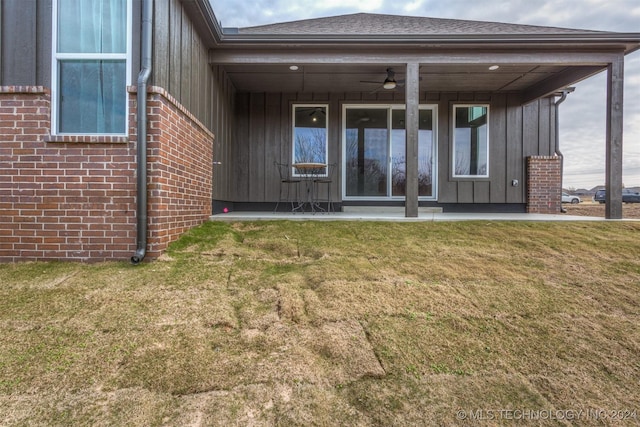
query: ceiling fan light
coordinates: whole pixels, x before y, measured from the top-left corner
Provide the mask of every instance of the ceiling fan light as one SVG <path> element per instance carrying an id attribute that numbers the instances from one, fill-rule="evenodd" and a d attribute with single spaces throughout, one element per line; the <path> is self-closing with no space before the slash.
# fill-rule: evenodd
<path id="1" fill-rule="evenodd" d="M 396 87 L 396 81 L 391 79 L 385 79 L 385 80 L 383 84 L 383 88 L 388 90 L 395 89 Z"/>

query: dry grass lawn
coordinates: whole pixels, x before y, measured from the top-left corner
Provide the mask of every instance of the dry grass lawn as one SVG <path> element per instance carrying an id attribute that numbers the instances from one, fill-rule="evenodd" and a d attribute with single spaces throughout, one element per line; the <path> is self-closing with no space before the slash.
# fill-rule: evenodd
<path id="1" fill-rule="evenodd" d="M 563 207 L 567 209 L 567 215 L 589 216 L 605 218 L 605 205 L 588 200 L 585 200 L 579 204 L 563 204 Z M 624 203 L 622 207 L 623 218 L 628 219 L 640 219 L 640 203 Z"/>
<path id="2" fill-rule="evenodd" d="M 119 262 L 90 265 L 67 263 L 26 263 L 0 266 L 0 426 L 130 425 L 134 426 L 485 425 L 640 425 L 640 222 L 564 223 L 493 222 L 425 223 L 327 222 L 284 222 L 209 223 L 186 234 L 161 260 L 136 267 Z"/>

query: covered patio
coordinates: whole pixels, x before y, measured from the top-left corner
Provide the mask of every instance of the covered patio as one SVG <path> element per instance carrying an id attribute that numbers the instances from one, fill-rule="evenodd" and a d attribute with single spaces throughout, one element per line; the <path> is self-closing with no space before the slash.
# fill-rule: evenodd
<path id="1" fill-rule="evenodd" d="M 503 24 L 380 15 L 358 14 L 241 29 L 220 29 L 208 58 L 234 107 L 228 128 L 219 128 L 214 177 L 214 207 L 231 206 L 232 210 L 267 211 L 278 198 L 278 178 L 270 166 L 274 162 L 295 163 L 292 146 L 295 106 L 322 106 L 327 117 L 325 162 L 339 164 L 334 191 L 337 206 L 403 205 L 406 218 L 419 218 L 419 207 L 441 207 L 446 211 L 528 211 L 531 181 L 526 159 L 537 156 L 560 159 L 558 135 L 558 106 L 571 85 L 603 71 L 607 73 L 607 124 L 606 155 L 607 219 L 622 219 L 622 116 L 624 56 L 640 47 L 639 35 Z M 346 137 L 349 108 L 387 107 L 403 109 L 404 169 L 406 183 L 400 198 L 389 192 L 383 198 L 351 197 L 347 188 Z M 457 176 L 454 146 L 456 105 L 486 106 L 491 115 L 487 128 L 492 137 L 486 148 L 487 166 L 492 171 L 480 176 Z M 419 188 L 421 109 L 428 105 L 433 107 L 433 193 L 425 198 Z M 561 178 L 547 183 L 553 204 L 558 207 Z M 384 84 L 392 77 L 394 85 Z"/>

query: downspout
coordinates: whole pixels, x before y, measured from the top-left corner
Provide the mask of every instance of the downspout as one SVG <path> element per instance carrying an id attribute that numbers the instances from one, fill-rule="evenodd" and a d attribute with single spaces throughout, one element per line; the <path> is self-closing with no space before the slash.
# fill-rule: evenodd
<path id="1" fill-rule="evenodd" d="M 554 102 L 555 110 L 555 154 L 560 157 L 560 180 L 561 188 L 563 182 L 564 160 L 564 156 L 560 150 L 559 131 L 559 105 L 566 100 L 568 94 L 574 91 L 576 89 L 572 87 L 570 88 L 562 89 L 562 94 L 559 100 Z M 561 212 L 566 214 L 566 209 L 561 206 Z"/>
<path id="2" fill-rule="evenodd" d="M 143 260 L 146 254 L 147 240 L 147 137 L 147 85 L 152 69 L 152 36 L 153 14 L 153 0 L 143 0 L 142 5 L 141 57 L 141 68 L 137 82 L 137 212 L 137 248 L 135 253 L 131 258 L 132 264 L 137 265 Z"/>

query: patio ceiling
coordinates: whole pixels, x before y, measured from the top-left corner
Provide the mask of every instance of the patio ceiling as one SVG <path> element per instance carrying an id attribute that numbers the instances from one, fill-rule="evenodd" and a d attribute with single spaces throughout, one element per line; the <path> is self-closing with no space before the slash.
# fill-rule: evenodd
<path id="1" fill-rule="evenodd" d="M 391 66 L 396 74 L 396 80 L 404 80 L 405 64 L 355 65 L 333 64 L 320 64 L 300 65 L 292 62 L 291 64 L 248 64 L 226 65 L 224 68 L 238 92 L 395 92 L 404 93 L 404 86 L 399 86 L 394 90 L 384 90 L 381 86 L 386 76 L 386 69 Z M 475 64 L 428 64 L 420 66 L 420 90 L 434 92 L 525 92 L 549 82 L 558 81 L 549 86 L 549 92 L 590 76 L 602 70 L 605 66 L 593 66 L 589 67 L 546 64 L 539 65 L 533 64 L 509 65 L 501 64 L 497 70 L 489 70 L 493 63 L 487 62 Z M 557 76 L 566 75 L 572 77 L 557 81 Z M 289 65 L 297 65 L 298 69 L 294 71 L 290 70 Z M 380 83 L 363 83 L 363 81 L 371 81 Z"/>

